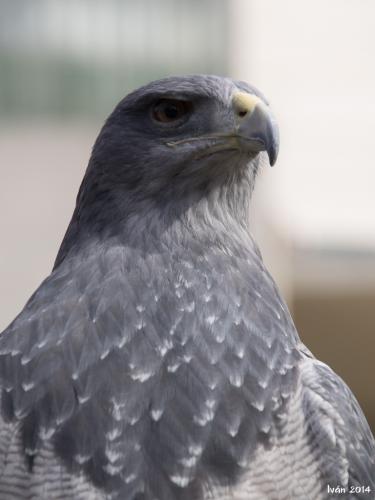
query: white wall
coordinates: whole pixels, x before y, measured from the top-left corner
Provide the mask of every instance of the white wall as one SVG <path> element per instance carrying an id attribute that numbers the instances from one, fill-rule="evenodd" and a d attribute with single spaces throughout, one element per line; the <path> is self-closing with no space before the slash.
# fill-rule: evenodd
<path id="1" fill-rule="evenodd" d="M 96 132 L 89 127 L 77 126 L 72 123 L 65 125 L 34 123 L 29 122 L 23 125 L 9 125 L 0 127 L 0 167 L 1 185 L 0 208 L 0 333 L 20 311 L 27 300 L 41 282 L 50 272 L 59 246 L 74 208 L 76 194 L 85 169 Z"/>
<path id="2" fill-rule="evenodd" d="M 274 169 L 265 171 L 263 180 L 258 187 L 254 207 L 295 248 L 331 248 L 375 252 L 375 6 L 374 0 L 232 0 L 231 4 L 233 44 L 231 48 L 232 74 L 255 84 L 267 95 L 279 119 L 281 130 L 281 147 L 279 160 Z M 291 264 L 283 264 L 278 249 L 270 249 L 265 241 L 263 246 L 266 259 L 284 285 L 285 277 L 282 268 Z"/>

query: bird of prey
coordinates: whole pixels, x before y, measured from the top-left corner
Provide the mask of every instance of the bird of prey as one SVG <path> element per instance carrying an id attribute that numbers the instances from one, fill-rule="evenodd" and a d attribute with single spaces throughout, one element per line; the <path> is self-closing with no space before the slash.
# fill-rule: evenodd
<path id="1" fill-rule="evenodd" d="M 251 235 L 250 199 L 261 163 L 274 164 L 278 150 L 278 128 L 267 101 L 252 85 L 224 77 L 197 75 L 185 77 L 171 77 L 148 84 L 125 97 L 108 118 L 97 139 L 77 199 L 76 207 L 53 269 L 9 327 L 0 335 L 0 499 L 131 500 L 314 500 L 331 498 L 370 499 L 375 497 L 375 444 L 364 415 L 350 390 L 329 367 L 316 359 L 300 341 L 289 313 Z"/>

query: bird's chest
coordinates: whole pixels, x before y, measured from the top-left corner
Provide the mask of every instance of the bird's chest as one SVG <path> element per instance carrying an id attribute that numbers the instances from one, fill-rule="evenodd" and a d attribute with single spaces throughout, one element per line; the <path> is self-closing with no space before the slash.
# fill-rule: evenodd
<path id="1" fill-rule="evenodd" d="M 114 475 L 121 473 L 140 484 L 153 475 L 164 478 L 156 488 L 160 498 L 169 498 L 168 491 L 194 491 L 199 477 L 209 481 L 233 481 L 247 464 L 259 443 L 268 444 L 275 429 L 276 413 L 282 410 L 287 395 L 295 380 L 295 363 L 292 342 L 287 333 L 288 324 L 282 306 L 262 278 L 262 270 L 250 265 L 245 259 L 235 262 L 227 256 L 202 257 L 193 262 L 182 255 L 174 261 L 163 262 L 160 256 L 142 264 L 127 275 L 124 297 L 132 297 L 124 305 L 121 314 L 123 328 L 115 349 L 110 350 L 104 361 L 115 377 L 103 395 L 103 403 L 110 417 L 105 424 L 104 460 Z M 112 457 L 119 457 L 117 469 L 112 462 Z M 170 498 L 180 498 L 174 492 Z"/>

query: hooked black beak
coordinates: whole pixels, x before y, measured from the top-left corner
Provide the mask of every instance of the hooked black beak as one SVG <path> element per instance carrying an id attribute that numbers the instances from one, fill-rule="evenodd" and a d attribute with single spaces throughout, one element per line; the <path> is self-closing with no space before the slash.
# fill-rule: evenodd
<path id="1" fill-rule="evenodd" d="M 232 101 L 236 122 L 236 134 L 242 143 L 244 148 L 252 152 L 266 151 L 268 155 L 271 167 L 275 164 L 277 158 L 279 147 L 279 131 L 277 123 L 268 105 L 263 102 L 259 97 L 242 91 L 238 91 L 233 94 Z"/>

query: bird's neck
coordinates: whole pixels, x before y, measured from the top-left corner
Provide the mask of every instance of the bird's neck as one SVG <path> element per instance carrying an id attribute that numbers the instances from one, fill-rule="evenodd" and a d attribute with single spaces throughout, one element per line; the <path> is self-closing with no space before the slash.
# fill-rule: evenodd
<path id="1" fill-rule="evenodd" d="M 168 189 L 158 198 L 147 200 L 135 197 L 121 190 L 90 192 L 85 196 L 79 196 L 77 206 L 56 260 L 55 267 L 63 260 L 67 254 L 76 252 L 87 243 L 101 241 L 105 244 L 112 242 L 128 246 L 138 247 L 142 252 L 166 242 L 186 246 L 193 245 L 200 241 L 206 245 L 217 245 L 223 247 L 247 245 L 251 242 L 250 229 L 250 213 L 251 185 L 248 178 L 242 181 L 213 186 L 200 191 L 196 190 L 190 193 L 176 193 Z"/>
<path id="2" fill-rule="evenodd" d="M 203 241 L 207 244 L 214 244 L 220 241 L 228 245 L 234 239 L 243 238 L 250 233 L 250 192 L 241 186 L 235 185 L 233 186 L 219 186 L 203 194 L 198 192 L 191 193 L 180 197 L 167 197 L 161 205 L 157 205 L 151 210 L 144 214 L 135 214 L 126 221 L 126 235 L 134 235 L 137 239 L 137 227 L 145 227 L 151 237 L 163 240 L 164 237 L 186 246 L 191 242 Z"/>

